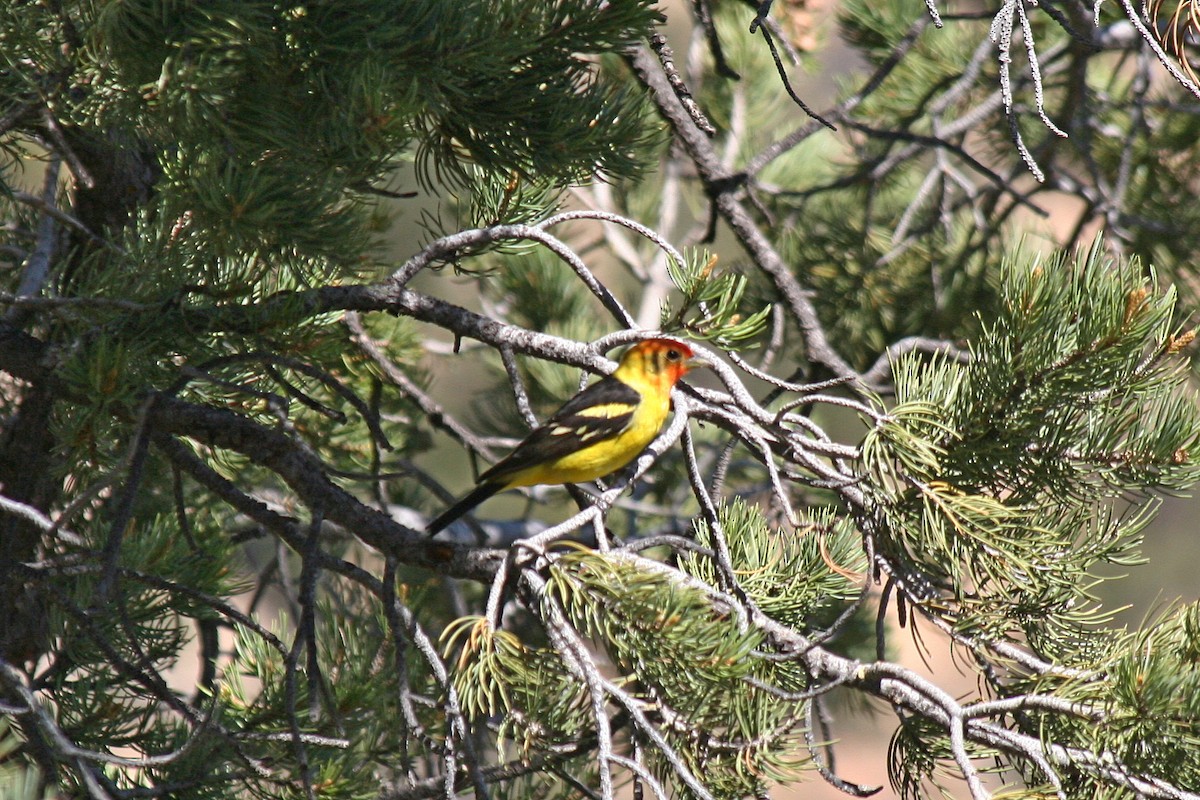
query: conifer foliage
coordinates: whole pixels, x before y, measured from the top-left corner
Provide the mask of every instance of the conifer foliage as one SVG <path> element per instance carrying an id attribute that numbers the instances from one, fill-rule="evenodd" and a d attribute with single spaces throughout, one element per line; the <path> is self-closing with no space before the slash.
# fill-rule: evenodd
<path id="1" fill-rule="evenodd" d="M 1097 588 L 1140 560 L 1162 495 L 1184 493 L 1197 480 L 1200 427 L 1193 358 L 1200 149 L 1193 23 L 1187 4 L 911 0 L 651 3 L 647 0 L 350 0 L 326 3 L 9 0 L 0 16 L 0 798 L 233 798 L 756 797 L 811 781 L 859 798 L 885 788 L 853 783 L 838 760 L 845 719 L 870 699 L 893 744 L 881 753 L 895 797 L 1200 798 L 1200 605 L 1177 603 L 1133 629 L 1118 623 Z M 663 333 L 686 339 L 714 365 L 675 388 L 671 422 L 635 464 L 593 486 L 530 490 L 488 502 L 432 540 L 423 525 L 590 376 L 611 372 L 619 347 Z M 897 658 L 897 643 L 911 636 L 977 679 L 965 695 Z"/>

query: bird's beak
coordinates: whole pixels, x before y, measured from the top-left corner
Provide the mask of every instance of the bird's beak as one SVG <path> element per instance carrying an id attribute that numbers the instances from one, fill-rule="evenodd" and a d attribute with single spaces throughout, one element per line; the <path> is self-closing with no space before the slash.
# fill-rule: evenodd
<path id="1" fill-rule="evenodd" d="M 712 366 L 712 362 L 708 359 L 701 356 L 695 355 L 685 361 L 685 366 L 687 371 Z"/>

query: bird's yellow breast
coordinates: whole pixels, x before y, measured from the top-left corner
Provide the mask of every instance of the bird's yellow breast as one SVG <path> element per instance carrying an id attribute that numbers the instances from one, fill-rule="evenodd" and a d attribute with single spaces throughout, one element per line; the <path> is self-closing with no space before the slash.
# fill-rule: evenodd
<path id="1" fill-rule="evenodd" d="M 637 406 L 627 427 L 619 434 L 594 446 L 587 447 L 554 460 L 526 470 L 519 479 L 509 483 L 508 487 L 529 486 L 545 483 L 582 483 L 592 481 L 618 471 L 636 458 L 658 434 L 669 411 L 670 401 L 669 393 L 659 398 L 645 398 Z M 629 412 L 629 407 L 624 405 L 608 406 L 601 405 L 588 409 L 580 415 L 610 416 Z"/>

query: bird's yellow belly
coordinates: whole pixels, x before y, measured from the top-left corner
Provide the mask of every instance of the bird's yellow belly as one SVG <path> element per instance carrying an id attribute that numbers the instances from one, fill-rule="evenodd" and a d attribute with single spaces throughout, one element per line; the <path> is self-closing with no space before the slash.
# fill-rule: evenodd
<path id="1" fill-rule="evenodd" d="M 636 414 L 629 427 L 617 436 L 597 447 L 586 448 L 530 470 L 517 481 L 510 483 L 510 487 L 529 486 L 547 483 L 582 483 L 592 481 L 618 471 L 636 458 L 659 432 L 660 428 L 649 414 L 645 423 Z"/>

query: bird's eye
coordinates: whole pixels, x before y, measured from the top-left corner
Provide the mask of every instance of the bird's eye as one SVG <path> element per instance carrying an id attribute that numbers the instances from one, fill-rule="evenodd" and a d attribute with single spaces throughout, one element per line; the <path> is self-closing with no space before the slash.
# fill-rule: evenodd
<path id="1" fill-rule="evenodd" d="M 670 362 L 675 362 L 679 361 L 683 357 L 680 351 L 676 349 L 669 349 L 666 353 L 666 359 Z"/>

